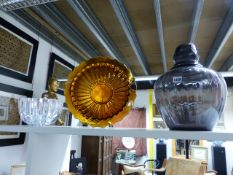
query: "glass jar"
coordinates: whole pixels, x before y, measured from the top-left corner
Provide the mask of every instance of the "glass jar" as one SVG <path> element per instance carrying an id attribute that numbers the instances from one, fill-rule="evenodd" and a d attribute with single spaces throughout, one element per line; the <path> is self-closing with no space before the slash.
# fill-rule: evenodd
<path id="1" fill-rule="evenodd" d="M 194 44 L 188 43 L 190 44 L 183 44 L 177 47 L 174 56 L 174 65 L 172 69 L 159 77 L 154 86 L 156 103 L 160 114 L 167 125 L 171 130 L 212 130 L 221 115 L 226 100 L 227 88 L 224 78 L 218 73 L 199 64 L 199 57 L 196 48 Z"/>

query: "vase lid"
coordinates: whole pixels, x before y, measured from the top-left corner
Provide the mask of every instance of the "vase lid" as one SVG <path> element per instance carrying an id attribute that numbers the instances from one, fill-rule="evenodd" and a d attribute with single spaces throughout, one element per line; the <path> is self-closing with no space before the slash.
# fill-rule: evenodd
<path id="1" fill-rule="evenodd" d="M 199 57 L 196 47 L 193 43 L 190 43 L 186 44 L 182 44 L 177 47 L 174 54 L 173 59 L 175 63 L 175 67 L 177 66 L 189 64 L 198 64 L 199 58 Z"/>

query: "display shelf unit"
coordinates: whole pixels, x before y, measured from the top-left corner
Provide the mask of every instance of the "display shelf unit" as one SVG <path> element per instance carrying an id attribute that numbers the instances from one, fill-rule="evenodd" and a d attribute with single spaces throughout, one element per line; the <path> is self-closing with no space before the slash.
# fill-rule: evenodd
<path id="1" fill-rule="evenodd" d="M 156 129 L 134 128 L 111 128 L 113 127 L 107 128 L 99 128 L 83 127 L 61 126 L 46 126 L 40 127 L 36 126 L 18 125 L 0 125 L 0 131 L 16 132 L 20 132 L 40 134 L 51 134 L 74 135 L 97 136 L 111 136 L 134 137 L 154 138 L 175 139 L 181 139 L 204 140 L 210 140 L 233 141 L 233 132 L 221 131 L 183 131 L 185 130 L 180 131 L 176 130 L 177 131 L 166 129 Z"/>
<path id="2" fill-rule="evenodd" d="M 219 131 L 171 131 L 167 129 L 155 129 L 133 128 L 111 128 L 113 127 L 105 128 L 76 127 L 66 126 L 46 126 L 42 127 L 22 125 L 22 126 L 5 125 L 0 127 L 0 131 L 17 132 L 23 132 L 27 133 L 26 146 L 27 150 L 26 169 L 26 174 L 29 175 L 42 175 L 40 174 L 58 175 L 62 165 L 64 166 L 65 158 L 69 157 L 70 148 L 68 146 L 71 140 L 72 135 L 89 136 L 111 136 L 134 137 L 154 138 L 175 139 L 182 139 L 205 140 L 212 140 L 233 141 L 233 133 L 229 132 Z M 68 164 L 67 169 L 68 171 Z"/>

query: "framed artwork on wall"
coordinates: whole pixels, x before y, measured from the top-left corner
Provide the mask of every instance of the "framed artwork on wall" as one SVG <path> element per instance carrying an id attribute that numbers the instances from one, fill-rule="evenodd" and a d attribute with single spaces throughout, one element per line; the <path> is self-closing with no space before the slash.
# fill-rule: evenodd
<path id="1" fill-rule="evenodd" d="M 0 74 L 30 83 L 32 83 L 37 53 L 38 47 L 38 41 L 33 38 L 26 33 L 16 27 L 3 19 L 4 18 L 0 18 L 0 40 L 1 44 L 0 51 Z"/>
<path id="2" fill-rule="evenodd" d="M 185 142 L 187 140 L 179 139 L 174 140 L 176 139 L 172 140 L 172 156 L 185 157 L 186 153 L 185 144 Z M 189 140 L 189 153 L 187 154 L 191 155 L 191 150 L 192 146 L 203 146 L 203 141 L 201 140 Z"/>
<path id="3" fill-rule="evenodd" d="M 18 99 L 21 97 L 32 97 L 32 91 L 8 85 L 7 85 L 0 83 L 0 125 L 21 125 L 23 124 L 21 119 L 20 118 L 18 110 Z M 0 146 L 8 146 L 12 145 L 23 144 L 24 142 L 25 137 L 25 133 L 9 132 L 0 132 Z"/>
<path id="4" fill-rule="evenodd" d="M 117 149 L 116 151 L 115 158 L 115 162 L 118 163 L 125 163 L 125 159 L 129 150 L 125 149 Z"/>
<path id="5" fill-rule="evenodd" d="M 199 160 L 208 162 L 208 149 L 207 147 L 197 146 L 193 146 L 195 145 L 191 146 L 191 159 Z"/>
<path id="6" fill-rule="evenodd" d="M 46 90 L 48 86 L 48 82 L 51 77 L 55 78 L 56 79 L 67 79 L 70 72 L 73 70 L 74 66 L 54 53 L 51 53 L 50 57 L 49 68 L 47 77 Z M 65 83 L 66 82 L 60 82 L 59 88 L 57 92 L 59 94 L 64 95 Z"/>

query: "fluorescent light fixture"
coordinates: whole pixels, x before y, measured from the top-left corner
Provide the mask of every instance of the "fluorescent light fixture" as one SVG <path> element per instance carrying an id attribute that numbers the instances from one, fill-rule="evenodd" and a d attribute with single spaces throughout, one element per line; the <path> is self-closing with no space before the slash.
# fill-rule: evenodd
<path id="1" fill-rule="evenodd" d="M 233 77 L 233 71 L 231 72 L 218 72 L 224 77 Z"/>
<path id="2" fill-rule="evenodd" d="M 153 75 L 149 76 L 137 76 L 135 77 L 135 81 L 146 81 L 157 80 L 159 76 L 160 75 Z"/>
<path id="3" fill-rule="evenodd" d="M 66 79 L 56 79 L 60 82 L 66 82 L 68 80 Z"/>
<path id="4" fill-rule="evenodd" d="M 27 7 L 34 6 L 47 3 L 49 2 L 58 1 L 56 0 L 0 0 L 0 10 L 9 11 L 10 11 L 18 9 Z"/>
<path id="5" fill-rule="evenodd" d="M 157 80 L 160 75 L 152 75 L 150 76 L 137 76 L 135 77 L 135 81 L 148 81 Z M 231 72 L 217 72 L 219 73 L 224 77 L 233 77 L 233 71 Z"/>

